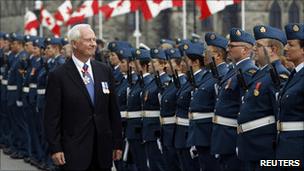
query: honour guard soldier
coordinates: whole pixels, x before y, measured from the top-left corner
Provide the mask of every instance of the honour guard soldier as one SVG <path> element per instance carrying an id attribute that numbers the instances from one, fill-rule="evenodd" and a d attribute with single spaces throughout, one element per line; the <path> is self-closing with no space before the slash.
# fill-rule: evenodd
<path id="1" fill-rule="evenodd" d="M 219 85 L 221 87 L 215 107 L 215 115 L 213 119 L 214 124 L 213 129 L 211 143 L 211 153 L 213 154 L 220 155 L 220 166 L 222 170 L 242 170 L 240 161 L 237 157 L 236 140 L 237 142 L 237 118 L 239 114 L 241 99 L 245 90 L 246 91 L 247 87 L 247 83 L 250 81 L 257 70 L 257 68 L 252 61 L 249 56 L 255 43 L 254 38 L 248 33 L 238 28 L 232 28 L 230 31 L 230 42 L 228 45 L 228 56 L 233 62 L 234 68 L 229 70 L 227 74 L 223 77 Z"/>
<path id="2" fill-rule="evenodd" d="M 188 131 L 189 125 L 189 120 L 188 115 L 191 98 L 191 91 L 197 88 L 197 84 L 196 80 L 201 79 L 201 73 L 197 72 L 200 68 L 198 67 L 196 68 L 188 64 L 192 59 L 193 56 L 202 56 L 203 52 L 203 46 L 199 43 L 194 43 L 190 42 L 186 43 L 180 45 L 179 47 L 183 54 L 183 61 L 187 67 L 187 72 L 188 82 L 181 87 L 177 93 L 176 110 L 176 121 L 175 140 L 174 140 L 179 160 L 180 165 L 182 170 L 199 170 L 199 164 L 197 158 L 193 156 L 190 156 L 190 148 L 187 144 L 187 139 L 189 135 Z"/>
<path id="3" fill-rule="evenodd" d="M 13 54 L 15 54 L 11 60 L 10 65 L 8 72 L 7 98 L 8 100 L 7 104 L 8 106 L 9 112 L 12 116 L 11 119 L 12 122 L 14 135 L 13 136 L 13 143 L 17 151 L 10 156 L 13 158 L 19 159 L 29 157 L 30 153 L 30 147 L 29 145 L 30 141 L 30 137 L 27 122 L 26 124 L 24 113 L 23 115 L 22 108 L 23 104 L 21 95 L 22 89 L 22 84 L 24 76 L 26 71 L 28 54 L 24 49 L 23 44 L 24 46 L 24 36 L 20 34 L 13 33 L 11 36 L 12 42 L 11 46 Z"/>
<path id="4" fill-rule="evenodd" d="M 147 159 L 143 142 L 142 133 L 142 107 L 141 98 L 142 90 L 144 86 L 144 82 L 142 73 L 139 69 L 138 65 L 136 63 L 135 57 L 139 58 L 140 59 L 144 60 L 147 58 L 144 58 L 143 53 L 138 54 L 137 55 L 135 49 L 132 53 L 132 65 L 134 65 L 138 78 L 135 84 L 133 85 L 129 85 L 127 95 L 127 114 L 126 135 L 130 148 L 131 153 L 137 168 L 140 171 L 144 171 L 148 170 L 147 163 Z"/>
<path id="5" fill-rule="evenodd" d="M 10 142 L 11 132 L 10 121 L 10 117 L 7 110 L 7 93 L 6 95 L 7 89 L 7 81 L 8 61 L 8 56 L 11 52 L 9 48 L 10 44 L 9 40 L 10 36 L 8 33 L 1 32 L 0 35 L 0 40 L 1 44 L 0 51 L 0 82 L 1 80 L 0 89 L 1 94 L 0 98 L 1 102 L 0 109 L 1 114 L 0 118 L 1 122 L 1 132 L 0 141 L 1 147 L 6 151 L 8 150 L 11 143 Z"/>
<path id="6" fill-rule="evenodd" d="M 289 24 L 285 26 L 285 31 L 287 36 L 288 42 L 285 48 L 286 53 L 288 61 L 292 61 L 295 65 L 295 69 L 291 73 L 287 82 L 280 93 L 280 98 L 279 102 L 280 106 L 279 114 L 277 123 L 278 137 L 277 139 L 278 143 L 276 153 L 277 159 L 295 159 L 301 161 L 300 166 L 303 167 L 304 161 L 304 114 L 304 105 L 303 107 L 304 99 L 304 35 L 304 24 Z M 299 167 L 297 168 L 292 168 L 295 170 L 304 170 Z M 287 168 L 284 170 L 288 170 L 291 168 Z"/>
<path id="7" fill-rule="evenodd" d="M 23 159 L 27 162 L 30 162 L 30 160 L 33 160 L 34 154 L 35 153 L 37 152 L 37 148 L 39 148 L 39 141 L 36 127 L 35 123 L 36 115 L 34 115 L 34 111 L 32 111 L 32 109 L 29 103 L 29 77 L 31 73 L 32 67 L 35 59 L 33 54 L 33 50 L 34 48 L 33 43 L 36 39 L 38 37 L 34 36 L 26 35 L 24 37 L 24 47 L 25 51 L 29 54 L 28 58 L 23 62 L 24 68 L 24 74 L 22 82 L 22 88 L 21 92 L 22 104 L 23 104 L 22 109 L 25 116 L 25 120 L 28 126 L 30 138 L 30 152 L 29 157 Z"/>
<path id="8" fill-rule="evenodd" d="M 205 65 L 213 65 L 210 68 L 214 78 L 216 79 L 218 85 L 225 74 L 226 75 L 229 69 L 229 68 L 226 62 L 227 55 L 226 48 L 227 50 L 228 40 L 225 38 L 215 33 L 210 32 L 205 34 L 205 41 L 207 45 L 207 52 L 205 57 L 208 62 L 209 63 L 205 63 Z M 218 87 L 216 85 L 216 91 L 218 91 Z"/>
<path id="9" fill-rule="evenodd" d="M 269 26 L 259 25 L 260 26 L 255 26 L 253 30 L 256 41 L 256 46 L 254 47 L 256 56 L 256 63 L 261 67 L 258 72 L 248 84 L 248 90 L 244 95 L 238 119 L 238 136 L 237 140 L 238 152 L 238 158 L 243 161 L 245 165 L 245 169 L 249 171 L 254 170 L 264 170 L 258 166 L 260 166 L 260 160 L 267 159 L 275 159 L 275 150 L 276 130 L 275 117 L 278 111 L 277 95 L 280 88 L 288 78 L 289 72 L 280 62 L 280 58 L 283 54 L 283 50 L 284 46 L 287 42 L 286 36 L 284 32 L 278 29 Z M 267 170 L 276 170 L 276 168 L 264 168 Z"/>
<path id="10" fill-rule="evenodd" d="M 163 153 L 166 163 L 166 168 L 170 171 L 176 171 L 181 170 L 178 159 L 176 151 L 174 145 L 174 138 L 176 123 L 176 119 L 175 115 L 176 109 L 177 92 L 180 87 L 187 82 L 186 77 L 182 72 L 182 68 L 181 64 L 182 62 L 180 50 L 176 48 L 166 49 L 165 52 L 167 57 L 167 61 L 166 66 L 168 72 L 172 77 L 171 81 L 168 86 L 165 87 L 162 93 L 161 98 L 160 106 L 161 124 L 161 132 L 163 147 Z"/>
<path id="11" fill-rule="evenodd" d="M 129 153 L 129 145 L 126 139 L 125 134 L 126 125 L 127 119 L 127 94 L 128 84 L 132 84 L 132 80 L 128 80 L 133 78 L 127 78 L 133 76 L 129 74 L 133 71 L 129 71 L 129 61 L 131 60 L 132 56 L 132 49 L 128 47 L 122 47 L 116 52 L 120 62 L 119 67 L 121 73 L 122 73 L 123 77 L 121 81 L 117 83 L 116 88 L 116 93 L 120 111 L 122 123 L 123 132 L 122 133 L 125 140 L 124 143 L 124 154 L 122 159 L 118 161 L 114 161 L 116 169 L 119 171 L 128 170 L 132 170 L 136 169 L 135 165 L 133 163 L 131 153 Z"/>
<path id="12" fill-rule="evenodd" d="M 111 65 L 113 69 L 113 73 L 116 83 L 120 84 L 119 83 L 123 78 L 123 76 L 121 72 L 120 71 L 120 61 L 118 55 L 119 51 L 123 48 L 132 48 L 132 47 L 128 42 L 124 41 L 114 41 L 109 43 L 108 48 L 110 51 L 109 57 Z"/>

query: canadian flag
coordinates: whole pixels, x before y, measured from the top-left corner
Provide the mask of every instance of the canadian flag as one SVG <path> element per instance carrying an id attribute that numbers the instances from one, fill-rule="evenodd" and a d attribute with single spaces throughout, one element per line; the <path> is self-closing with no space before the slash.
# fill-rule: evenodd
<path id="1" fill-rule="evenodd" d="M 26 36 L 27 35 L 35 35 L 36 37 L 37 33 L 37 28 L 38 28 L 40 23 L 39 22 L 36 16 L 33 12 L 28 10 L 25 15 L 24 17 L 25 19 L 24 28 Z"/>
<path id="2" fill-rule="evenodd" d="M 48 28 L 54 35 L 56 37 L 60 37 L 60 28 L 53 16 L 45 9 L 41 9 L 40 19 L 42 26 L 44 26 Z"/>
<path id="3" fill-rule="evenodd" d="M 143 13 L 144 18 L 147 20 L 149 20 L 155 17 L 163 10 L 174 7 L 180 7 L 183 5 L 182 2 L 184 0 L 143 0 L 145 1 L 141 1 L 141 3 L 140 7 Z"/>
<path id="4" fill-rule="evenodd" d="M 78 11 L 74 11 L 70 18 L 66 23 L 66 25 L 71 25 L 77 23 L 83 22 L 85 18 L 94 16 L 95 15 L 99 12 L 99 5 L 97 0 L 87 0 L 76 10 Z"/>
<path id="5" fill-rule="evenodd" d="M 200 19 L 205 19 L 211 15 L 218 12 L 222 10 L 227 6 L 235 4 L 240 2 L 242 0 L 195 0 L 196 5 L 200 8 L 201 14 Z"/>
<path id="6" fill-rule="evenodd" d="M 115 16 L 122 15 L 127 13 L 136 11 L 138 8 L 138 6 L 141 2 L 137 0 L 115 0 L 107 4 L 100 7 L 101 12 L 102 12 L 106 19 L 108 19 Z"/>
<path id="7" fill-rule="evenodd" d="M 54 16 L 56 20 L 58 25 L 63 25 L 63 23 L 64 23 L 69 20 L 69 19 L 73 12 L 72 9 L 72 4 L 70 0 L 67 0 L 59 6 L 57 11 L 55 12 Z"/>

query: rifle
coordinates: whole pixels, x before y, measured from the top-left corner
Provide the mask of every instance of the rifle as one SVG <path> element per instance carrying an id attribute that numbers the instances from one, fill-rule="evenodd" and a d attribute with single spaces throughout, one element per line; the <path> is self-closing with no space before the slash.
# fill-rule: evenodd
<path id="1" fill-rule="evenodd" d="M 241 69 L 239 68 L 237 68 L 236 64 L 235 59 L 231 58 L 232 62 L 233 65 L 236 70 L 237 74 L 236 77 L 237 75 L 237 79 L 239 84 L 241 88 L 243 88 L 244 91 L 248 90 L 248 85 L 247 85 Z"/>
<path id="2" fill-rule="evenodd" d="M 178 78 L 178 74 L 176 69 L 173 70 L 173 66 L 171 62 L 169 57 L 167 57 L 168 62 L 171 70 L 172 72 L 173 81 L 176 88 L 179 89 L 180 87 L 180 82 Z"/>
<path id="3" fill-rule="evenodd" d="M 278 72 L 277 71 L 275 67 L 271 64 L 269 55 L 265 47 L 263 47 L 263 50 L 265 57 L 264 59 L 270 68 L 270 74 L 272 81 L 274 84 L 276 88 L 280 88 L 281 83 Z"/>
<path id="4" fill-rule="evenodd" d="M 143 75 L 142 71 L 139 70 L 137 63 L 133 57 L 133 61 L 135 62 L 134 66 L 135 65 L 136 70 L 138 73 L 138 78 L 140 85 L 141 88 L 145 87 L 144 86 L 144 82 Z"/>
<path id="5" fill-rule="evenodd" d="M 153 63 L 153 61 L 149 62 L 151 63 L 151 65 L 155 79 L 157 87 L 160 89 L 164 88 L 163 87 L 162 83 L 161 83 L 159 71 L 156 71 L 155 67 Z"/>
<path id="6" fill-rule="evenodd" d="M 184 61 L 187 68 L 187 75 L 186 73 L 188 80 L 192 86 L 193 88 L 197 88 L 196 82 L 194 77 L 193 70 L 192 66 L 189 66 L 185 58 L 186 58 L 184 48 L 182 51 L 182 60 Z"/>
<path id="7" fill-rule="evenodd" d="M 131 86 L 132 84 L 132 80 L 133 82 L 132 77 L 132 68 L 129 63 L 129 61 L 127 61 L 127 68 L 128 66 L 127 75 L 127 80 L 129 85 Z"/>
<path id="8" fill-rule="evenodd" d="M 221 81 L 221 79 L 219 75 L 219 73 L 217 69 L 216 63 L 215 62 L 215 58 L 213 56 L 212 57 L 208 51 L 206 51 L 206 55 L 208 58 L 210 63 L 209 64 L 213 77 L 219 82 Z"/>

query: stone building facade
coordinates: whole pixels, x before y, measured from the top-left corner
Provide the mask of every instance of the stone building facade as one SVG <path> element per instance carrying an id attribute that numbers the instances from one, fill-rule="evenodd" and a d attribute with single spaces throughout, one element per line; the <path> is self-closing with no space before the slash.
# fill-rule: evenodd
<path id="1" fill-rule="evenodd" d="M 250 32 L 252 32 L 252 28 L 258 24 L 268 24 L 282 29 L 284 25 L 290 22 L 304 22 L 304 0 L 245 0 L 245 29 Z M 195 7 L 194 0 L 186 0 L 187 6 L 187 33 L 188 37 L 191 37 L 191 33 L 195 32 L 197 34 L 203 36 L 206 31 L 214 31 L 226 35 L 231 27 L 241 27 L 241 4 L 233 5 L 227 7 L 222 11 L 214 15 L 203 21 L 199 19 L 200 15 L 199 9 Z M 158 44 L 160 38 L 170 38 L 172 39 L 182 37 L 182 8 L 173 8 L 162 12 L 155 18 L 150 21 L 145 21 L 141 15 L 140 19 L 141 41 L 142 42 L 150 46 L 154 46 Z M 34 10 L 34 0 L 2 0 L 0 3 L 0 30 L 6 32 L 23 32 L 24 16 L 26 9 Z M 103 38 L 106 40 L 111 40 L 116 39 L 127 40 L 135 44 L 135 39 L 133 35 L 135 27 L 135 13 L 131 13 L 129 14 L 115 17 L 108 20 L 103 20 Z M 64 0 L 43 0 L 44 7 L 53 13 Z M 98 35 L 99 24 L 98 21 L 98 16 L 94 16 L 94 17 L 87 19 L 86 22 L 92 25 Z M 73 0 L 72 3 L 75 10 L 84 0 Z M 42 32 L 46 36 L 51 36 L 51 34 L 45 27 Z M 62 29 L 63 37 L 66 33 L 68 28 L 64 26 Z M 104 0 L 103 3 L 107 3 L 112 0 Z"/>

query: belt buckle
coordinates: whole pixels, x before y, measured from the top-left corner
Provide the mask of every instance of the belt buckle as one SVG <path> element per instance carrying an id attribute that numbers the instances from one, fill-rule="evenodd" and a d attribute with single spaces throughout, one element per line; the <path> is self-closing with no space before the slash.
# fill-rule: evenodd
<path id="1" fill-rule="evenodd" d="M 146 111 L 141 111 L 141 115 L 140 113 L 141 117 L 146 117 Z"/>
<path id="2" fill-rule="evenodd" d="M 215 123 L 217 123 L 217 119 L 218 121 L 217 116 L 213 116 L 212 118 L 212 122 Z"/>
<path id="3" fill-rule="evenodd" d="M 188 113 L 188 117 L 191 121 L 193 118 L 193 113 L 191 112 Z"/>
<path id="4" fill-rule="evenodd" d="M 282 127 L 280 121 L 278 120 L 276 124 L 278 133 L 280 132 Z"/>
<path id="5" fill-rule="evenodd" d="M 159 117 L 160 123 L 162 126 L 164 122 L 164 120 L 161 116 Z"/>
<path id="6" fill-rule="evenodd" d="M 243 133 L 243 130 L 241 125 L 238 125 L 237 128 L 237 134 Z"/>

